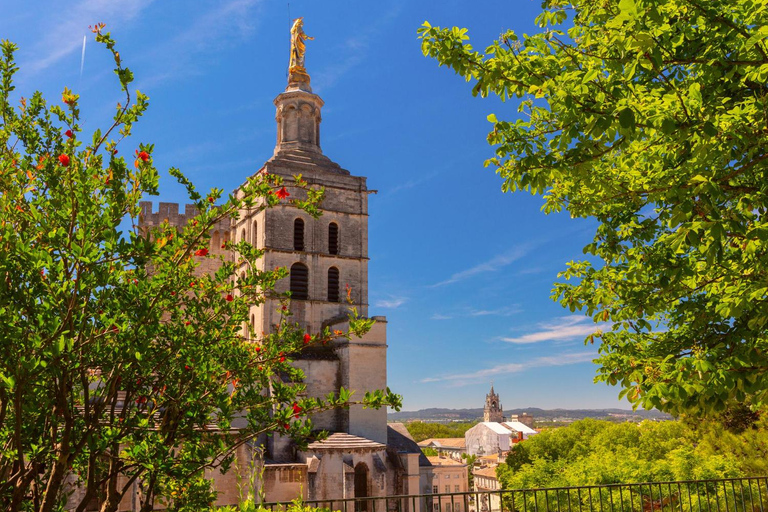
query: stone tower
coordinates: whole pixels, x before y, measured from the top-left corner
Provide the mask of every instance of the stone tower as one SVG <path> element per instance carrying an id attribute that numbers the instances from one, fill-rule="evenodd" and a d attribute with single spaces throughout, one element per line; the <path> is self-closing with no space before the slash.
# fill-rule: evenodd
<path id="1" fill-rule="evenodd" d="M 503 411 L 498 394 L 495 393 L 492 384 L 489 395 L 487 393 L 484 409 L 484 422 L 498 422 L 500 423 L 504 421 L 503 415 Z"/>
<path id="2" fill-rule="evenodd" d="M 291 185 L 298 174 L 311 185 L 325 188 L 325 196 L 320 208 L 323 216 L 316 219 L 286 202 L 264 211 L 243 211 L 233 227 L 235 242 L 245 238 L 265 253 L 259 264 L 266 270 L 281 266 L 289 269 L 291 275 L 277 284 L 276 292 L 291 291 L 291 321 L 297 322 L 313 335 L 326 327 L 345 330 L 350 305 L 347 301 L 347 286 L 351 301 L 362 317 L 368 314 L 368 191 L 365 177 L 354 176 L 324 155 L 320 145 L 320 131 L 322 99 L 311 91 L 308 74 L 292 74 L 287 87 L 276 99 L 277 140 L 273 155 L 259 171 L 281 176 L 292 198 L 304 198 L 304 191 Z M 354 390 L 356 398 L 368 391 L 386 388 L 386 318 L 374 317 L 376 324 L 363 339 L 339 340 L 332 346 L 315 348 L 301 355 L 296 365 L 305 371 L 309 396 L 323 397 L 341 387 Z M 387 440 L 386 409 L 375 410 L 353 407 L 326 412 L 313 418 L 317 426 L 330 431 L 343 432 L 386 444 Z M 251 307 L 251 319 L 256 332 L 268 332 L 280 319 L 277 299 L 268 299 L 264 305 Z M 275 437 L 270 450 L 272 458 L 279 460 L 289 455 L 289 447 Z"/>
<path id="3" fill-rule="evenodd" d="M 211 254 L 225 253 L 220 242 L 246 240 L 265 254 L 255 263 L 258 270 L 286 267 L 291 275 L 275 284 L 275 292 L 291 292 L 291 320 L 313 335 L 326 328 L 347 331 L 349 306 L 355 306 L 360 316 L 368 317 L 368 193 L 365 177 L 353 175 L 323 154 L 320 143 L 322 98 L 313 93 L 303 62 L 301 68 L 290 68 L 288 86 L 275 98 L 277 134 L 273 155 L 257 172 L 281 176 L 291 198 L 305 199 L 305 191 L 295 186 L 294 176 L 299 175 L 311 186 L 324 188 L 325 196 L 319 207 L 323 215 L 316 219 L 286 201 L 267 209 L 242 209 L 237 219 L 215 227 L 211 242 Z M 405 429 L 387 425 L 386 409 L 364 409 L 358 405 L 319 413 L 311 417 L 316 428 L 328 431 L 332 435 L 301 450 L 288 438 L 275 434 L 258 438 L 255 444 L 264 449 L 261 485 L 269 501 L 289 501 L 297 497 L 309 500 L 428 493 L 432 488 L 431 465 Z M 366 392 L 386 388 L 386 318 L 374 316 L 375 325 L 363 338 L 338 339 L 326 345 L 307 348 L 294 359 L 294 365 L 304 371 L 307 396 L 323 398 L 343 387 L 354 392 L 353 399 L 361 399 Z M 268 297 L 263 304 L 251 306 L 249 313 L 254 333 L 270 332 L 281 319 L 279 298 Z M 161 203 L 159 212 L 153 213 L 151 203 L 141 203 L 144 230 L 165 220 L 182 227 L 195 212 L 192 206 L 179 215 L 177 205 Z M 236 476 L 209 472 L 219 492 L 217 506 L 237 503 L 238 490 Z M 243 446 L 244 454 L 237 456 L 242 468 L 248 466 L 250 448 Z M 214 266 L 198 269 L 202 272 L 215 272 Z M 243 195 L 239 187 L 234 194 Z"/>

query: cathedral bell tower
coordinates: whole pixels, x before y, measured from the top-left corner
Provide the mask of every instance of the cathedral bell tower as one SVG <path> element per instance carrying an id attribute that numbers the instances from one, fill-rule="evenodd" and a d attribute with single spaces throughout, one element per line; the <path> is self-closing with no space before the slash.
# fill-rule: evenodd
<path id="1" fill-rule="evenodd" d="M 261 269 L 288 268 L 290 277 L 277 282 L 276 292 L 291 292 L 289 321 L 297 323 L 310 334 L 319 334 L 325 327 L 347 331 L 349 307 L 355 306 L 362 317 L 368 316 L 368 191 L 365 177 L 353 175 L 323 154 L 320 144 L 320 131 L 322 99 L 311 91 L 309 75 L 304 67 L 304 41 L 309 39 L 296 22 L 292 31 L 291 56 L 287 88 L 273 100 L 276 107 L 277 139 L 273 155 L 258 172 L 281 176 L 290 196 L 276 206 L 262 211 L 241 211 L 235 225 L 235 242 L 245 238 L 265 254 L 258 263 Z M 308 396 L 322 397 L 343 387 L 355 391 L 353 399 L 360 399 L 368 391 L 386 388 L 386 317 L 373 317 L 377 322 L 363 338 L 338 339 L 324 346 L 311 347 L 298 355 L 295 365 L 305 371 Z M 317 427 L 333 432 L 343 432 L 385 444 L 387 440 L 386 410 L 363 409 L 360 405 L 345 409 L 331 410 L 312 416 Z M 251 320 L 255 332 L 270 332 L 281 319 L 279 299 L 268 298 L 264 304 L 251 306 Z M 307 198 L 304 190 L 294 186 L 294 176 L 299 175 L 313 188 L 324 188 L 325 196 L 319 207 L 323 215 L 316 219 L 293 205 L 292 200 Z M 277 460 L 288 454 L 276 442 L 270 456 Z"/>
<path id="2" fill-rule="evenodd" d="M 492 384 L 489 395 L 487 393 L 484 409 L 484 422 L 496 422 L 500 423 L 504 421 L 503 415 L 503 411 L 498 394 L 495 393 Z"/>

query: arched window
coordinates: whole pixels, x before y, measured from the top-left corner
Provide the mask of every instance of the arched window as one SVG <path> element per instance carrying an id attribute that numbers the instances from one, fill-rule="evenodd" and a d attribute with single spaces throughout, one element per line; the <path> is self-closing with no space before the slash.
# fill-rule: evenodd
<path id="1" fill-rule="evenodd" d="M 240 241 L 246 241 L 246 231 L 244 228 L 241 232 L 241 236 Z"/>
<path id="2" fill-rule="evenodd" d="M 334 222 L 330 222 L 328 229 L 328 245 L 330 254 L 339 254 L 339 234 L 338 225 Z"/>
<path id="3" fill-rule="evenodd" d="M 360 462 L 354 467 L 354 498 L 365 498 L 369 496 L 368 481 L 368 476 L 369 472 L 366 463 Z M 355 512 L 363 512 L 368 510 L 368 500 L 361 500 L 355 502 Z"/>
<path id="4" fill-rule="evenodd" d="M 290 269 L 290 290 L 292 299 L 304 300 L 308 300 L 308 289 L 309 279 L 307 266 L 301 263 L 294 263 Z"/>
<path id="5" fill-rule="evenodd" d="M 218 249 L 220 245 L 220 234 L 218 230 L 213 233 L 211 240 L 211 248 L 214 249 Z"/>
<path id="6" fill-rule="evenodd" d="M 327 280 L 327 300 L 330 302 L 339 302 L 339 270 L 335 267 L 331 267 L 328 269 Z"/>
<path id="7" fill-rule="evenodd" d="M 304 221 L 298 217 L 294 222 L 294 249 L 298 251 L 304 251 Z"/>
<path id="8" fill-rule="evenodd" d="M 258 225 L 256 221 L 254 219 L 252 226 L 252 245 L 255 247 L 259 246 L 258 245 Z"/>

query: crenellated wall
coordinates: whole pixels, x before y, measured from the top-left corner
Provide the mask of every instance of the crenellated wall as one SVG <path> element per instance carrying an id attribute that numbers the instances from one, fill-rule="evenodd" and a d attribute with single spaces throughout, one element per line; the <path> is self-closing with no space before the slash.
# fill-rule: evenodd
<path id="1" fill-rule="evenodd" d="M 197 210 L 195 206 L 190 204 L 185 205 L 183 213 L 180 212 L 180 205 L 177 203 L 159 202 L 157 213 L 153 211 L 153 203 L 149 201 L 140 202 L 141 211 L 139 221 L 139 228 L 141 233 L 145 234 L 154 228 L 159 227 L 166 221 L 168 225 L 179 229 L 184 228 L 191 219 L 196 216 Z M 222 245 L 230 239 L 232 229 L 230 219 L 226 218 L 221 220 L 215 224 L 211 231 L 211 237 L 208 249 L 211 256 L 222 256 L 229 261 L 233 258 L 232 252 L 224 249 Z M 196 270 L 197 275 L 211 274 L 220 268 L 220 260 L 215 257 L 199 258 L 199 266 Z"/>

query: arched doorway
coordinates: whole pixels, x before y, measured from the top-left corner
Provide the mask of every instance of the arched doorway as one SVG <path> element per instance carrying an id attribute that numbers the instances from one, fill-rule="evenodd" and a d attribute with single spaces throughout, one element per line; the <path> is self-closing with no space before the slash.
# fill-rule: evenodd
<path id="1" fill-rule="evenodd" d="M 354 467 L 354 498 L 364 498 L 369 497 L 369 471 L 367 465 L 361 461 Z M 355 510 L 357 512 L 368 512 L 368 503 L 367 499 L 362 501 L 356 501 Z"/>

